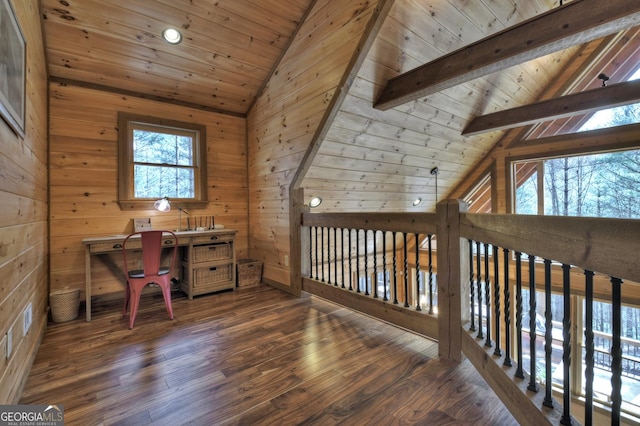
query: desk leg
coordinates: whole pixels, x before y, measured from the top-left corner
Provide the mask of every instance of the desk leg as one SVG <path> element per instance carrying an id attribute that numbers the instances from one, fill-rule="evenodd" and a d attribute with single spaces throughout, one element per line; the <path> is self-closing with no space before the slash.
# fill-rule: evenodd
<path id="1" fill-rule="evenodd" d="M 91 259 L 90 248 L 87 244 L 85 247 L 85 281 L 86 289 L 85 287 L 86 309 L 86 321 L 89 322 L 91 321 L 91 295 L 92 291 L 91 274 Z"/>

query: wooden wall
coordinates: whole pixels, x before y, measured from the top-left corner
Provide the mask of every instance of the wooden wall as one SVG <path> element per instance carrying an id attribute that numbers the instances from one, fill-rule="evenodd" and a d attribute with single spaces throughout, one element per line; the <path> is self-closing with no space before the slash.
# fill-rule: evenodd
<path id="1" fill-rule="evenodd" d="M 208 192 L 209 202 L 207 209 L 189 211 L 193 215 L 214 215 L 216 223 L 238 231 L 237 257 L 242 258 L 248 255 L 247 173 L 246 119 L 225 115 L 80 87 L 52 83 L 50 87 L 50 211 L 51 289 L 78 288 L 84 291 L 85 279 L 83 238 L 133 232 L 132 217 L 151 217 L 152 228 L 176 229 L 178 222 L 178 209 L 163 213 L 152 210 L 122 211 L 117 203 L 117 112 L 122 111 L 207 125 Z M 124 287 L 100 261 L 92 262 L 93 295 L 121 295 Z M 186 216 L 182 214 L 182 223 L 186 227 Z M 113 260 L 121 265 L 121 256 Z"/>
<path id="2" fill-rule="evenodd" d="M 250 111 L 248 118 L 249 168 L 250 255 L 264 263 L 263 276 L 265 280 L 289 286 L 289 267 L 285 257 L 289 257 L 289 186 L 320 122 L 332 98 L 358 43 L 376 2 L 342 1 L 317 0 L 294 40 L 262 93 Z"/>
<path id="3" fill-rule="evenodd" d="M 0 320 L 0 404 L 17 403 L 22 391 L 46 324 L 48 246 L 47 241 L 47 96 L 46 71 L 40 23 L 38 0 L 10 0 L 27 43 L 26 108 L 25 138 L 18 137 L 4 121 L 0 119 L 0 219 Z M 32 302 L 33 322 L 27 334 L 23 335 L 23 313 L 28 304 Z M 5 355 L 8 332 L 12 332 L 12 355 L 7 359 Z"/>

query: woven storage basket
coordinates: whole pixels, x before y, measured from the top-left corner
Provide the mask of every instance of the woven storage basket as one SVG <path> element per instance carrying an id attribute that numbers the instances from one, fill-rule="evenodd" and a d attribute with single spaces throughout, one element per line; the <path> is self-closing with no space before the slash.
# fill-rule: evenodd
<path id="1" fill-rule="evenodd" d="M 231 244 L 225 243 L 227 244 L 221 244 L 201 246 L 194 246 L 192 251 L 193 255 L 193 262 L 199 263 L 200 262 L 205 262 L 213 260 L 226 259 L 231 258 L 232 254 L 231 249 Z"/>
<path id="2" fill-rule="evenodd" d="M 80 298 L 80 290 L 74 289 L 67 289 L 65 290 L 57 290 L 50 293 L 50 301 L 52 320 L 57 323 L 62 322 L 69 321 L 77 318 L 78 314 Z"/>
<path id="3" fill-rule="evenodd" d="M 262 271 L 262 262 L 256 260 L 248 259 L 241 259 L 237 261 L 237 283 L 238 287 L 248 287 L 255 286 L 261 283 Z"/>

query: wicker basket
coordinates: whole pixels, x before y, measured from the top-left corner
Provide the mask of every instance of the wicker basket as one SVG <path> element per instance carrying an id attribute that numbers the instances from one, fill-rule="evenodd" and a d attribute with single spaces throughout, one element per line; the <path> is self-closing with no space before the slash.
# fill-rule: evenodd
<path id="1" fill-rule="evenodd" d="M 255 286 L 261 283 L 262 273 L 262 262 L 256 260 L 248 259 L 241 259 L 237 261 L 237 283 L 238 287 L 250 287 Z"/>
<path id="2" fill-rule="evenodd" d="M 76 289 L 66 289 L 62 290 L 57 290 L 50 293 L 50 301 L 52 320 L 57 323 L 69 321 L 77 318 L 79 309 L 80 295 L 80 290 Z"/>

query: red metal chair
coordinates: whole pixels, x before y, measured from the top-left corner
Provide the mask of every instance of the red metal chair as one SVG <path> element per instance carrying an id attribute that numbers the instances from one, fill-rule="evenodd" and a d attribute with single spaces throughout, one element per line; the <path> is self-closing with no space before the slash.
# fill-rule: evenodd
<path id="1" fill-rule="evenodd" d="M 123 243 L 124 270 L 127 278 L 127 283 L 125 295 L 125 305 L 123 315 L 126 315 L 127 308 L 130 307 L 129 329 L 133 328 L 139 305 L 142 290 L 146 285 L 154 283 L 161 287 L 165 303 L 170 319 L 174 318 L 171 301 L 171 272 L 174 267 L 177 253 L 178 239 L 174 232 L 169 231 L 153 230 L 133 233 L 126 237 Z M 127 243 L 132 243 L 131 238 L 139 234 L 141 242 L 143 269 L 130 270 L 127 261 Z M 162 252 L 165 247 L 172 247 L 171 263 L 169 267 L 161 267 Z M 170 234 L 174 239 L 169 238 Z"/>

